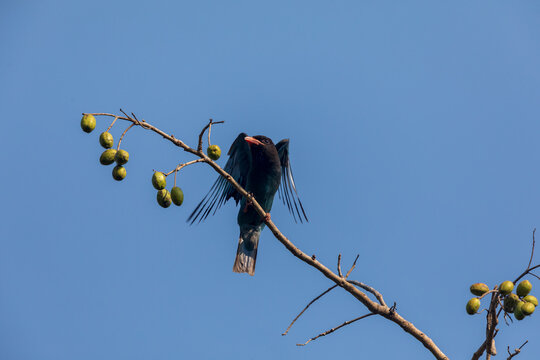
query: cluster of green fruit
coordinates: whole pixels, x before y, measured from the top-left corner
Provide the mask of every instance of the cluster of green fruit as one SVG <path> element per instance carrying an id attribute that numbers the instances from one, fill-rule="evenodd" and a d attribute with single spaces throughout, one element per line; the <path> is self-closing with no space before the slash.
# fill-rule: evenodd
<path id="1" fill-rule="evenodd" d="M 529 294 L 532 289 L 532 285 L 528 279 L 520 282 L 516 288 L 515 294 L 511 292 L 514 290 L 514 283 L 510 281 L 505 281 L 501 283 L 498 289 L 499 296 L 503 299 L 503 309 L 508 313 L 513 313 L 515 318 L 518 320 L 523 320 L 526 316 L 530 315 L 535 311 L 535 307 L 538 306 L 538 301 L 536 297 Z M 483 283 L 478 283 L 471 285 L 470 290 L 473 295 L 481 296 L 490 291 L 489 287 Z M 480 299 L 476 297 L 469 300 L 466 306 L 466 310 L 468 314 L 472 315 L 476 314 L 480 306 Z"/>
<path id="2" fill-rule="evenodd" d="M 166 176 L 161 172 L 154 172 L 152 179 L 152 183 L 154 187 L 158 191 L 156 196 L 158 204 L 164 208 L 167 208 L 173 203 L 178 206 L 182 205 L 184 198 L 183 191 L 179 187 L 175 186 L 172 188 L 170 192 L 166 189 Z"/>
<path id="3" fill-rule="evenodd" d="M 102 165 L 109 165 L 116 162 L 116 165 L 113 170 L 112 175 L 115 180 L 120 181 L 126 177 L 126 170 L 124 166 L 129 160 L 129 152 L 120 149 L 118 150 L 112 149 L 114 142 L 113 136 L 107 131 L 100 134 L 99 141 L 102 147 L 106 149 L 101 155 L 99 160 Z M 182 205 L 184 198 L 183 192 L 179 187 L 175 186 L 169 192 L 166 188 L 166 175 L 161 172 L 155 172 L 152 177 L 152 184 L 157 191 L 157 201 L 160 206 L 167 208 L 173 203 L 178 206 Z M 96 120 L 94 116 L 90 114 L 84 114 L 81 120 L 81 127 L 84 132 L 90 133 L 96 128 Z M 210 159 L 215 160 L 219 159 L 221 155 L 221 151 L 218 145 L 210 145 L 207 149 L 207 154 Z"/>
<path id="4" fill-rule="evenodd" d="M 126 177 L 126 170 L 124 166 L 129 160 L 129 153 L 124 150 L 119 150 L 111 149 L 114 143 L 113 136 L 107 131 L 100 134 L 99 141 L 102 147 L 106 149 L 101 155 L 99 160 L 102 165 L 109 165 L 115 162 L 117 165 L 113 168 L 112 175 L 115 180 L 120 181 Z M 95 129 L 96 123 L 95 116 L 86 113 L 81 120 L 81 127 L 84 132 L 89 133 Z"/>

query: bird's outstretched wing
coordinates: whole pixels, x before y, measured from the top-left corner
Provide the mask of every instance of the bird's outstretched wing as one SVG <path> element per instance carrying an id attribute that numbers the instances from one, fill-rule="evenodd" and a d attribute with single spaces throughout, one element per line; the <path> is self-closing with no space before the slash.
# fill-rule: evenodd
<path id="1" fill-rule="evenodd" d="M 212 186 L 208 193 L 197 206 L 187 220 L 191 224 L 198 220 L 199 222 L 207 218 L 212 211 L 213 215 L 230 197 L 234 198 L 237 205 L 242 196 L 234 189 L 235 188 L 220 175 Z M 232 144 L 228 153 L 229 158 L 224 168 L 227 173 L 231 175 L 240 186 L 245 187 L 247 179 L 247 175 L 251 161 L 251 152 L 248 143 L 243 139 L 248 135 L 244 133 L 240 133 Z"/>
<path id="2" fill-rule="evenodd" d="M 278 189 L 278 193 L 279 197 L 288 208 L 294 219 L 297 223 L 297 216 L 300 222 L 303 223 L 303 219 L 308 222 L 308 219 L 297 192 L 289 159 L 289 139 L 285 139 L 277 143 L 276 146 L 280 160 L 282 173 L 281 183 Z"/>

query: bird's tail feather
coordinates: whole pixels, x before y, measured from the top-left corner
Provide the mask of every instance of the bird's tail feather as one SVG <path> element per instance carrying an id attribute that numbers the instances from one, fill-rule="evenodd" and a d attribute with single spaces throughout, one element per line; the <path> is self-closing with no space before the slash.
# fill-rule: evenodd
<path id="1" fill-rule="evenodd" d="M 261 230 L 256 228 L 252 228 L 247 230 L 241 228 L 241 232 L 238 245 L 237 252 L 233 268 L 233 271 L 239 273 L 247 273 L 254 276 L 256 260 L 258 244 Z"/>

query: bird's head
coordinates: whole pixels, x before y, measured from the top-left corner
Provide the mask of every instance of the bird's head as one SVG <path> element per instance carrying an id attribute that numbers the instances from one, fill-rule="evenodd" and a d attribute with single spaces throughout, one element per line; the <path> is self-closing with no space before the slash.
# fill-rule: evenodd
<path id="1" fill-rule="evenodd" d="M 274 145 L 271 139 L 265 136 L 261 135 L 257 135 L 252 137 L 248 136 L 243 139 L 251 146 L 254 147 Z"/>
<path id="2" fill-rule="evenodd" d="M 257 135 L 252 137 L 248 136 L 243 139 L 248 143 L 254 162 L 258 162 L 262 161 L 265 163 L 270 160 L 279 162 L 279 157 L 276 148 L 271 139 L 265 136 L 261 135 Z"/>

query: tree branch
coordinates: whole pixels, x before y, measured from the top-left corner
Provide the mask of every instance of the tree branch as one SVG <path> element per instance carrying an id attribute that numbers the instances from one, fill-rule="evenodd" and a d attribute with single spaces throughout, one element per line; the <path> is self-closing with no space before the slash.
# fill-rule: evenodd
<path id="1" fill-rule="evenodd" d="M 256 199 L 238 184 L 231 175 L 224 171 L 221 167 L 202 152 L 202 137 L 205 131 L 210 125 L 212 121 L 205 127 L 199 136 L 199 141 L 197 150 L 190 147 L 180 140 L 171 135 L 167 134 L 161 130 L 143 120 L 141 121 L 124 113 L 125 117 L 122 117 L 107 113 L 91 113 L 95 116 L 103 116 L 116 117 L 119 119 L 129 121 L 135 124 L 160 135 L 185 151 L 190 153 L 202 159 L 218 173 L 228 181 L 238 192 L 241 195 L 251 202 L 252 208 L 259 214 L 275 237 L 291 254 L 318 271 L 337 285 L 345 290 L 363 304 L 371 313 L 381 316 L 393 322 L 399 326 L 405 331 L 410 334 L 432 353 L 435 358 L 439 360 L 447 360 L 448 358 L 433 341 L 430 337 L 418 329 L 410 322 L 401 316 L 395 309 L 395 307 L 388 307 L 383 303 L 374 301 L 356 287 L 361 285 L 352 283 L 345 278 L 336 274 L 314 257 L 308 255 L 295 246 L 278 228 L 266 213 Z"/>
<path id="2" fill-rule="evenodd" d="M 297 320 L 307 309 L 309 307 L 323 296 L 338 286 L 339 285 L 333 285 L 311 301 L 297 316 L 291 323 L 284 333 L 282 333 L 282 335 L 286 335 L 293 325 Z M 346 278 L 347 278 L 355 267 L 357 261 L 359 257 L 359 255 L 357 255 L 351 267 L 347 273 L 345 277 Z M 340 263 L 341 258 L 341 254 L 339 254 L 338 259 L 338 271 L 341 272 Z"/>
<path id="3" fill-rule="evenodd" d="M 507 360 L 511 360 L 512 358 L 520 353 L 522 348 L 528 343 L 528 340 L 527 340 L 518 348 L 514 350 L 514 353 L 510 353 L 510 348 L 508 345 L 507 350 L 507 351 L 509 355 L 509 358 L 508 356 Z"/>
<path id="4" fill-rule="evenodd" d="M 494 337 L 494 333 L 496 329 L 498 322 L 498 314 L 496 314 L 496 310 L 498 305 L 498 293 L 492 293 L 490 304 L 487 315 L 486 334 L 486 352 L 487 354 L 486 359 L 489 360 L 491 355 L 495 356 L 497 353 L 495 345 Z"/>
<path id="5" fill-rule="evenodd" d="M 356 266 L 357 261 L 359 257 L 359 254 L 358 254 L 355 259 L 351 267 L 345 276 L 345 278 L 348 278 L 349 276 Z"/>
<path id="6" fill-rule="evenodd" d="M 383 298 L 383 297 L 378 291 L 371 287 L 365 284 L 358 281 L 353 280 L 349 280 L 349 283 L 351 283 L 362 288 L 363 289 L 373 294 L 377 299 L 381 305 L 386 306 L 387 306 Z"/>
<path id="7" fill-rule="evenodd" d="M 498 323 L 498 318 L 504 310 L 504 306 L 502 305 L 500 300 L 501 296 L 497 292 L 497 286 L 495 289 L 483 294 L 480 299 L 489 293 L 492 293 L 492 297 L 488 311 L 486 329 L 486 339 L 483 343 L 473 355 L 472 360 L 478 360 L 485 350 L 486 352 L 486 359 L 490 359 L 492 355 L 496 355 L 494 339 L 498 331 L 495 328 Z M 540 263 L 531 267 L 534 256 L 535 248 L 535 237 L 536 227 L 534 230 L 533 228 L 531 253 L 527 267 L 524 272 L 519 275 L 513 282 L 515 284 L 526 275 L 530 275 L 540 279 L 537 275 L 532 272 L 532 271 L 540 267 Z M 512 354 L 508 351 L 510 355 L 509 359 L 519 354 L 520 347 L 516 353 Z M 507 324 L 506 317 L 507 314 L 505 310 L 504 317 Z M 496 311 L 498 305 L 500 306 L 498 311 Z M 491 344 L 487 348 L 486 344 Z M 526 342 L 521 346 L 523 347 L 527 342 Z"/>
<path id="8" fill-rule="evenodd" d="M 311 305 L 322 297 L 329 292 L 337 287 L 339 285 L 333 285 L 322 293 L 316 297 L 306 305 L 306 306 L 295 318 L 290 324 L 284 333 L 282 333 L 282 336 L 287 335 L 287 334 L 293 325 L 297 320 Z"/>
<path id="9" fill-rule="evenodd" d="M 203 128 L 199 136 L 198 144 L 197 148 L 197 152 L 202 153 L 203 136 L 206 130 L 208 129 L 208 142 L 210 146 L 210 136 L 211 126 L 215 124 L 219 124 L 224 123 L 224 121 L 220 121 L 214 122 L 213 119 L 209 119 L 209 123 Z"/>
<path id="10" fill-rule="evenodd" d="M 531 266 L 534 254 L 535 248 L 535 233 L 536 229 L 537 228 L 533 229 L 533 235 L 531 253 L 530 259 L 526 269 L 523 273 L 514 280 L 514 284 L 516 283 L 522 278 L 528 274 L 530 274 L 536 277 L 537 277 L 537 275 L 532 273 L 532 271 L 538 268 L 540 268 L 540 264 L 538 264 L 532 267 Z"/>
<path id="11" fill-rule="evenodd" d="M 327 335 L 332 333 L 337 330 L 345 326 L 353 323 L 357 321 L 368 317 L 373 315 L 377 315 L 374 313 L 369 313 L 362 316 L 356 318 L 352 320 L 346 321 L 340 325 L 318 335 L 310 339 L 304 343 L 302 344 L 295 344 L 298 346 L 304 346 L 308 344 L 310 342 L 319 338 Z"/>
<path id="12" fill-rule="evenodd" d="M 471 359 L 472 360 L 477 360 L 481 357 L 484 352 L 486 348 L 487 341 L 486 339 L 473 355 Z M 496 329 L 493 335 L 493 338 L 495 338 L 498 332 Z"/>
<path id="13" fill-rule="evenodd" d="M 184 163 L 180 164 L 174 169 L 166 173 L 163 174 L 166 176 L 168 176 L 174 172 L 176 177 L 176 172 L 180 171 L 182 168 L 196 163 L 205 162 L 205 160 L 203 159 L 197 159 Z"/>

